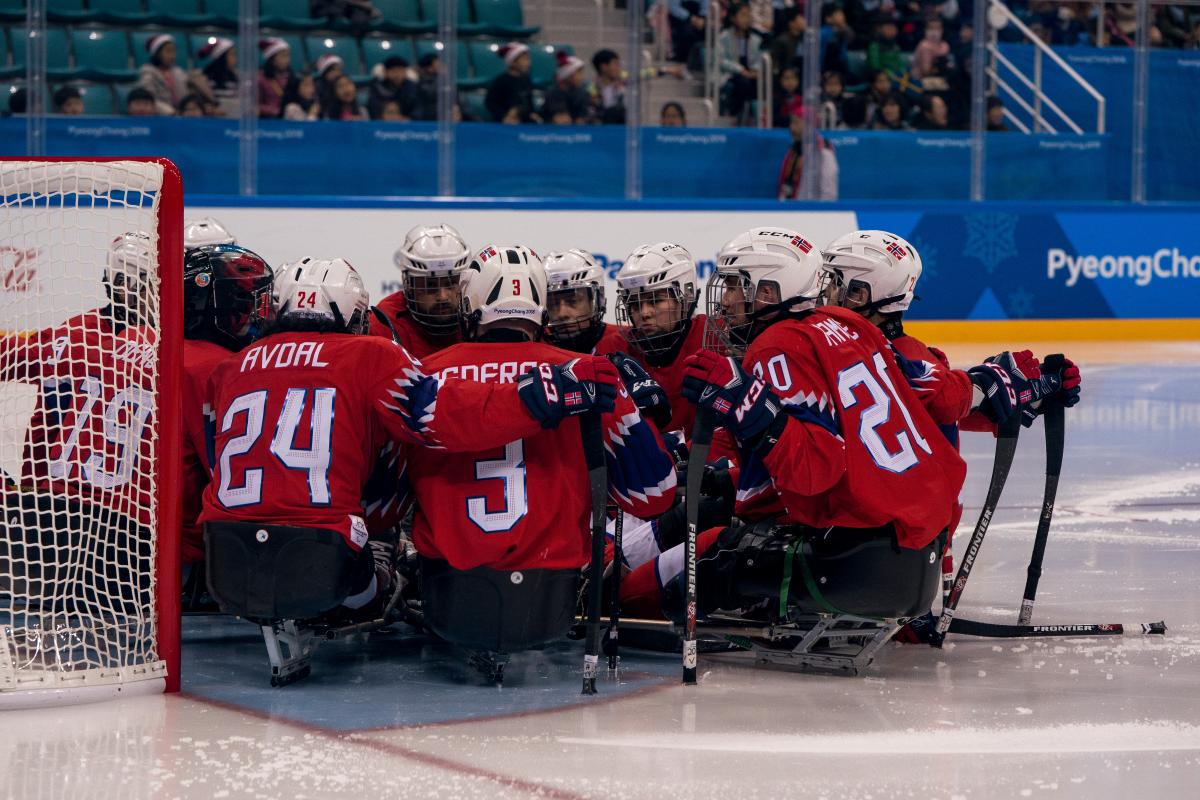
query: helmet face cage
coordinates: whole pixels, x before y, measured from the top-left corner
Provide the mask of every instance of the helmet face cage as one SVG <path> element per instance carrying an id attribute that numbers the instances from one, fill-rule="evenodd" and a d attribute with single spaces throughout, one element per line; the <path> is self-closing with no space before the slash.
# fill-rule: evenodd
<path id="1" fill-rule="evenodd" d="M 153 255 L 153 245 L 150 235 L 140 232 L 130 232 L 117 237 L 112 243 L 102 277 L 105 291 L 114 318 L 130 325 L 138 325 L 140 320 L 148 318 L 152 292 L 151 279 Z"/>
<path id="2" fill-rule="evenodd" d="M 717 269 L 710 277 L 706 287 L 706 307 L 707 317 L 704 348 L 739 357 L 744 354 L 751 337 L 756 286 L 747 273 L 733 269 L 725 270 Z"/>
<path id="3" fill-rule="evenodd" d="M 616 316 L 619 323 L 629 326 L 631 340 L 647 355 L 656 355 L 669 352 L 681 341 L 695 306 L 696 299 L 692 291 L 685 291 L 676 281 L 665 285 L 633 289 L 619 289 Z M 643 318 L 641 307 L 646 304 L 655 307 L 667 300 L 674 301 L 675 308 L 670 318 L 666 319 L 667 329 L 653 333 L 644 333 L 638 324 Z"/>
<path id="4" fill-rule="evenodd" d="M 414 320 L 431 334 L 440 336 L 451 335 L 458 331 L 460 314 L 460 281 L 461 273 L 466 264 L 465 259 L 455 270 L 440 272 L 423 272 L 406 268 L 403 273 L 403 284 L 408 311 Z"/>
<path id="5" fill-rule="evenodd" d="M 603 325 L 603 318 L 605 310 L 604 288 L 593 284 L 569 284 L 549 289 L 547 299 L 548 321 L 546 327 L 546 335 L 551 342 L 566 347 L 567 345 L 588 337 Z M 577 306 L 581 298 L 586 298 L 589 312 L 570 319 L 554 321 L 554 310 L 565 304 Z"/>

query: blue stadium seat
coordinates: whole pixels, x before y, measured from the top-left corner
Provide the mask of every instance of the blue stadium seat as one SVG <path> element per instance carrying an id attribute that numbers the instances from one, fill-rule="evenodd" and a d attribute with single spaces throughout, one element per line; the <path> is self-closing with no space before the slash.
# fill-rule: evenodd
<path id="1" fill-rule="evenodd" d="M 0 28 L 0 79 L 18 76 L 20 70 L 17 67 L 9 65 L 10 50 L 8 43 L 8 31 Z"/>
<path id="2" fill-rule="evenodd" d="M 464 116 L 479 121 L 491 121 L 491 117 L 486 105 L 486 91 L 482 89 L 460 93 L 459 98 Z"/>
<path id="3" fill-rule="evenodd" d="M 77 77 L 77 71 L 69 66 L 69 48 L 66 29 L 61 27 L 50 27 L 46 29 L 47 76 L 55 81 Z M 15 72 L 25 73 L 25 61 L 28 36 L 27 31 L 23 26 L 10 29 L 10 42 L 12 50 Z"/>
<path id="4" fill-rule="evenodd" d="M 151 22 L 154 17 L 143 7 L 143 0 L 98 0 L 97 5 L 99 11 L 98 18 L 102 21 L 119 24 L 139 24 Z"/>
<path id="5" fill-rule="evenodd" d="M 214 24 L 219 26 L 234 27 L 238 25 L 239 19 L 239 0 L 204 0 L 204 8 L 206 12 L 214 17 Z"/>
<path id="6" fill-rule="evenodd" d="M 497 42 L 472 41 L 467 44 L 474 73 L 471 81 L 463 81 L 460 77 L 459 84 L 460 88 L 472 88 L 485 87 L 490 84 L 495 77 L 504 72 L 506 68 L 503 60 L 497 52 L 500 46 Z"/>
<path id="7" fill-rule="evenodd" d="M 260 11 L 262 18 L 261 22 L 263 26 L 298 30 L 315 29 L 324 25 L 324 20 L 312 19 L 308 0 L 261 0 Z"/>
<path id="8" fill-rule="evenodd" d="M 414 48 L 411 41 L 406 38 L 392 38 L 368 36 L 361 40 L 366 70 L 370 72 L 374 66 L 383 62 L 391 56 L 399 56 L 405 59 L 411 66 L 415 67 L 417 62 Z"/>
<path id="9" fill-rule="evenodd" d="M 487 34 L 508 37 L 524 38 L 534 35 L 541 29 L 537 26 L 526 26 L 524 22 L 521 0 L 473 0 L 477 21 L 486 27 Z"/>
<path id="10" fill-rule="evenodd" d="M 213 25 L 217 23 L 217 18 L 215 14 L 207 13 L 201 10 L 201 0 L 146 0 L 148 10 L 156 21 L 162 24 L 190 27 L 198 27 L 204 25 Z"/>
<path id="11" fill-rule="evenodd" d="M 427 34 L 436 32 L 436 21 L 435 17 L 423 18 L 420 0 L 374 0 L 373 5 L 383 14 L 382 19 L 373 24 L 374 28 L 382 30 L 416 34 Z"/>
<path id="12" fill-rule="evenodd" d="M 14 82 L 5 82 L 0 84 L 0 113 L 7 113 L 10 107 L 9 105 L 11 96 L 16 93 L 18 89 L 22 88 L 23 84 Z"/>
<path id="13" fill-rule="evenodd" d="M 47 19 L 52 22 L 76 22 L 92 20 L 98 18 L 98 13 L 86 8 L 84 0 L 47 0 L 46 5 Z"/>
<path id="14" fill-rule="evenodd" d="M 105 29 L 72 29 L 70 36 L 76 67 L 76 73 L 79 77 L 101 81 L 116 81 L 136 79 L 137 71 L 130 66 L 130 55 L 129 44 L 124 31 Z"/>
<path id="15" fill-rule="evenodd" d="M 319 57 L 327 53 L 335 54 L 341 57 L 343 62 L 343 71 L 357 82 L 365 73 L 363 69 L 357 43 L 352 37 L 336 35 L 310 35 L 306 37 L 307 49 L 311 62 L 315 65 Z"/>

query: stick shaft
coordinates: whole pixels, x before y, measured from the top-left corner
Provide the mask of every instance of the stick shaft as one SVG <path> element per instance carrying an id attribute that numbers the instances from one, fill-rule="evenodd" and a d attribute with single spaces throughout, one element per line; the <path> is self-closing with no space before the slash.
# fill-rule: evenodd
<path id="1" fill-rule="evenodd" d="M 1027 569 L 1027 576 L 1018 622 L 1023 625 L 1031 623 L 1034 603 L 1039 582 L 1053 514 L 1065 446 L 1065 430 L 1064 407 L 1055 397 L 1043 402 L 1049 403 L 1043 415 L 1046 443 L 1046 478 L 1042 507 L 1030 562 Z M 1062 369 L 1063 357 L 1060 353 L 1045 357 L 1043 368 L 1048 371 Z"/>
<path id="2" fill-rule="evenodd" d="M 620 591 L 623 566 L 623 512 L 618 506 L 614 522 L 612 594 L 610 610 L 610 623 L 608 636 L 605 643 L 605 651 L 608 658 L 608 665 L 610 669 L 616 669 L 619 663 L 619 629 L 621 608 L 620 599 Z"/>
<path id="3" fill-rule="evenodd" d="M 592 509 L 592 536 L 591 559 L 588 572 L 587 625 L 583 679 L 583 694 L 594 694 L 600 644 L 601 593 L 604 567 L 605 519 L 608 492 L 600 414 L 593 412 L 581 416 L 580 423 L 584 454 L 588 469 Z"/>
<path id="4" fill-rule="evenodd" d="M 1105 623 L 1062 625 L 1013 625 L 981 622 L 958 618 L 951 620 L 949 628 L 950 632 L 959 634 L 992 638 L 1026 638 L 1137 635 L 1163 635 L 1166 631 L 1165 622 L 1139 623 L 1127 625 L 1116 623 Z"/>
<path id="5" fill-rule="evenodd" d="M 697 655 L 696 630 L 697 604 L 696 570 L 698 525 L 702 481 L 713 434 L 713 424 L 707 412 L 702 408 L 697 411 L 689 454 L 685 502 L 686 506 L 687 532 L 685 547 L 685 625 L 683 643 L 683 684 L 694 685 L 697 681 Z"/>

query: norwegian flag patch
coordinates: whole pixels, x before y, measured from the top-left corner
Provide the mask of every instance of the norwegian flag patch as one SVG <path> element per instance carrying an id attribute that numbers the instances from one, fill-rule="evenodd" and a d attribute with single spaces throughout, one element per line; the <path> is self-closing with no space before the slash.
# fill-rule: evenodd
<path id="1" fill-rule="evenodd" d="M 887 243 L 886 248 L 889 254 L 898 260 L 903 260 L 908 253 L 897 243 L 893 241 Z"/>
<path id="2" fill-rule="evenodd" d="M 583 401 L 581 392 L 576 391 L 566 393 L 564 397 L 564 402 L 567 407 L 574 407 L 582 405 Z"/>
<path id="3" fill-rule="evenodd" d="M 480 260 L 486 263 L 490 258 L 497 257 L 497 252 L 494 248 L 489 246 L 480 252 Z"/>
<path id="4" fill-rule="evenodd" d="M 721 414 L 725 414 L 729 412 L 731 408 L 731 404 L 724 398 L 718 397 L 713 401 L 712 406 L 714 410 Z"/>
<path id="5" fill-rule="evenodd" d="M 799 236 L 794 236 L 791 241 L 791 245 L 800 249 L 803 253 L 808 254 L 812 249 L 812 244 L 806 240 Z"/>

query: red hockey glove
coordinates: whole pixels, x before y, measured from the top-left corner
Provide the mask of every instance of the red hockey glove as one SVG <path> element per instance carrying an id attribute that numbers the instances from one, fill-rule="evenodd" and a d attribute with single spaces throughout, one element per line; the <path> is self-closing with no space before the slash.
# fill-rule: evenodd
<path id="1" fill-rule="evenodd" d="M 685 361 L 682 393 L 688 400 L 714 412 L 720 420 L 716 424 L 729 430 L 743 443 L 754 443 L 773 423 L 781 408 L 781 401 L 760 379 L 746 373 L 734 358 L 719 355 L 707 350 L 700 350 Z"/>
<path id="2" fill-rule="evenodd" d="M 556 428 L 564 417 L 578 415 L 594 410 L 602 412 L 612 411 L 615 405 L 617 383 L 620 379 L 616 369 L 605 357 L 583 356 L 561 365 L 542 365 L 525 373 L 518 381 L 518 393 L 531 415 L 545 428 Z"/>

